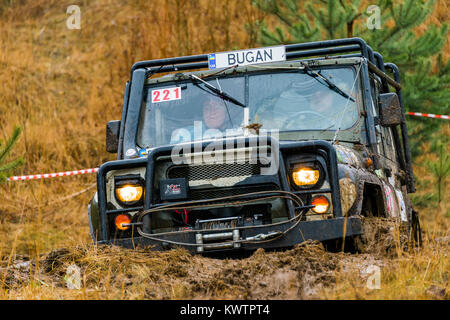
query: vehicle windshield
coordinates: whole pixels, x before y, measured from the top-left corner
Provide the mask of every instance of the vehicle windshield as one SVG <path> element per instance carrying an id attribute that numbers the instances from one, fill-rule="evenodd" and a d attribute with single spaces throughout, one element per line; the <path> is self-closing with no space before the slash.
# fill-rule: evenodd
<path id="1" fill-rule="evenodd" d="M 361 99 L 359 85 L 355 78 L 356 74 L 354 69 L 349 67 L 315 69 L 344 92 L 356 101 L 351 100 L 331 89 L 322 79 L 307 74 L 302 70 L 287 70 L 277 69 L 255 73 L 247 73 L 248 77 L 241 76 L 225 77 L 212 77 L 204 79 L 210 84 L 248 106 L 244 108 L 220 97 L 200 82 L 189 80 L 151 84 L 146 86 L 138 131 L 137 142 L 140 147 L 151 147 L 205 139 L 244 134 L 244 127 L 250 123 L 257 123 L 262 125 L 261 129 L 287 131 L 345 130 L 351 127 L 357 122 L 359 114 L 358 107 Z"/>

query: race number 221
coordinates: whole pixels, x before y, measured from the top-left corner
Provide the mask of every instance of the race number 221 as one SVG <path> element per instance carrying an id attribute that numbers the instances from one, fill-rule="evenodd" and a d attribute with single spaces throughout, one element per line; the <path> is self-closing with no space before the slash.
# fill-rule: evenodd
<path id="1" fill-rule="evenodd" d="M 152 90 L 152 103 L 166 102 L 168 101 L 177 100 L 181 99 L 181 92 L 180 87 L 171 87 L 173 88 L 168 88 L 162 89 Z"/>

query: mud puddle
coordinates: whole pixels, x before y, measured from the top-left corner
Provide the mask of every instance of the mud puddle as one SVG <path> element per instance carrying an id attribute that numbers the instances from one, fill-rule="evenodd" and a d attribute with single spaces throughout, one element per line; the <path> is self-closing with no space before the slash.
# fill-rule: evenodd
<path id="1" fill-rule="evenodd" d="M 9 290 L 15 290 L 32 282 L 48 287 L 60 289 L 82 289 L 86 292 L 97 293 L 96 297 L 115 298 L 109 293 L 116 292 L 125 298 L 134 299 L 140 298 L 147 299 L 322 299 L 321 293 L 324 289 L 333 287 L 343 274 L 360 272 L 362 282 L 370 267 L 376 265 L 380 267 L 402 247 L 407 239 L 405 233 L 399 232 L 394 223 L 387 221 L 369 219 L 363 223 L 367 233 L 363 241 L 365 251 L 357 253 L 339 252 L 330 252 L 319 242 L 307 241 L 287 250 L 268 252 L 260 248 L 246 258 L 214 258 L 189 254 L 186 250 L 176 249 L 164 252 L 159 252 L 143 248 L 131 250 L 110 246 L 82 246 L 55 250 L 34 260 L 26 256 L 4 257 L 0 269 L 0 285 Z"/>

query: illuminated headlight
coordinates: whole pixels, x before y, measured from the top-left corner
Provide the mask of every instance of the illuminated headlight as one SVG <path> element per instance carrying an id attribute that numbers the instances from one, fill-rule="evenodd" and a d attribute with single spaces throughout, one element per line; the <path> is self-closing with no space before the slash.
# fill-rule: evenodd
<path id="1" fill-rule="evenodd" d="M 121 203 L 128 206 L 133 205 L 141 204 L 143 202 L 144 190 L 143 182 L 139 179 L 124 179 L 116 176 L 115 185 L 115 195 L 117 200 Z"/>
<path id="2" fill-rule="evenodd" d="M 294 183 L 298 186 L 313 185 L 315 185 L 319 180 L 320 174 L 319 170 L 310 168 L 300 168 L 293 171 L 292 175 Z"/>
<path id="3" fill-rule="evenodd" d="M 121 202 L 127 203 L 131 202 L 138 201 L 142 198 L 143 192 L 143 187 L 139 185 L 125 185 L 120 187 L 116 188 L 116 195 Z"/>
<path id="4" fill-rule="evenodd" d="M 295 165 L 291 171 L 291 182 L 295 189 L 310 189 L 314 187 L 320 187 L 324 179 L 324 173 L 319 163 L 310 163 L 309 164 Z"/>

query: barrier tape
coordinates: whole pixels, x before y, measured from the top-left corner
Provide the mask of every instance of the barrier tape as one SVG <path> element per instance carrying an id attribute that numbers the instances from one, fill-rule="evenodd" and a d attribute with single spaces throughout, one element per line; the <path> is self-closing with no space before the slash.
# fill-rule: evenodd
<path id="1" fill-rule="evenodd" d="M 8 181 L 13 181 L 30 180 L 37 179 L 52 178 L 57 177 L 68 176 L 84 174 L 93 173 L 97 172 L 99 168 L 93 168 L 89 169 L 86 169 L 71 171 L 62 172 L 46 174 L 41 174 L 22 176 L 13 176 L 8 178 Z"/>
<path id="2" fill-rule="evenodd" d="M 8 178 L 8 181 L 15 181 L 28 180 L 39 179 L 59 177 L 93 173 L 97 172 L 99 168 L 93 168 L 89 169 L 85 169 L 81 170 L 70 171 L 55 173 L 45 174 L 41 174 L 22 176 L 13 176 Z M 424 117 L 444 119 L 450 119 L 450 116 L 446 115 L 439 115 L 423 113 L 413 112 L 407 112 L 408 115 L 419 116 Z"/>
<path id="3" fill-rule="evenodd" d="M 450 116 L 446 115 L 440 115 L 424 113 L 413 112 L 409 112 L 406 114 L 410 115 L 423 117 L 436 118 L 441 119 L 445 119 L 449 120 L 450 118 Z"/>

